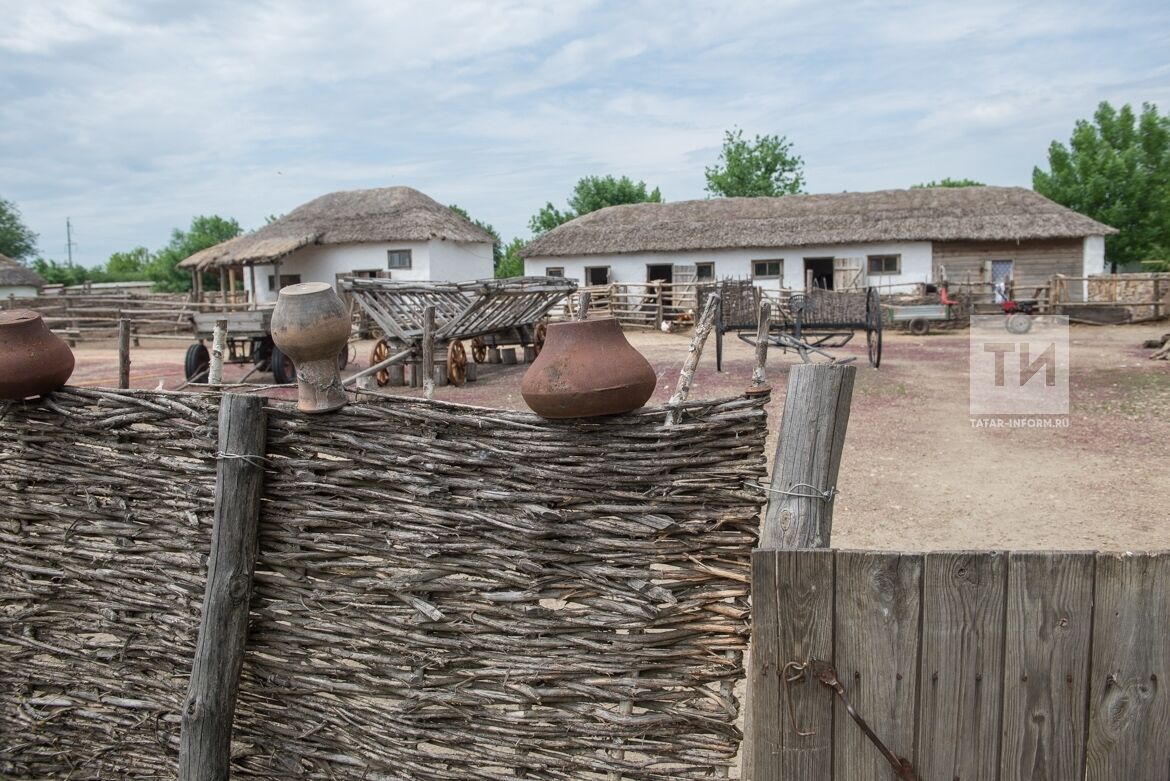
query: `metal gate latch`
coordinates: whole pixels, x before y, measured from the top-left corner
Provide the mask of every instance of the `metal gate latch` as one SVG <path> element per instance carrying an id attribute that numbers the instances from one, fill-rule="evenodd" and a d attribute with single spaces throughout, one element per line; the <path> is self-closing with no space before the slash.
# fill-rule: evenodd
<path id="1" fill-rule="evenodd" d="M 841 701 L 847 712 L 867 737 L 878 749 L 891 765 L 899 781 L 920 781 L 911 764 L 906 758 L 899 757 L 885 745 L 853 707 L 846 697 L 843 684 L 839 680 L 834 666 L 826 661 L 812 659 L 806 662 L 791 662 L 785 665 L 782 675 L 785 687 L 788 690 L 789 684 L 807 675 L 831 689 Z M 797 727 L 791 692 L 786 691 L 792 725 L 799 736 L 815 735 L 814 731 L 802 731 Z M 789 671 L 795 673 L 790 676 Z"/>

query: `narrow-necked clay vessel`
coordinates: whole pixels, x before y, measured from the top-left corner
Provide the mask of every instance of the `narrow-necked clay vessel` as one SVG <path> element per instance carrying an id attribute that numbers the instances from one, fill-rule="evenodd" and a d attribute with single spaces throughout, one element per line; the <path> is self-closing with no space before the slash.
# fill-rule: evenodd
<path id="1" fill-rule="evenodd" d="M 308 282 L 288 286 L 281 289 L 271 320 L 271 335 L 275 345 L 295 364 L 298 387 L 298 410 L 309 413 L 319 413 L 338 409 L 347 403 L 338 368 L 338 354 L 349 338 L 351 329 L 350 318 L 345 306 L 327 282 Z"/>
<path id="2" fill-rule="evenodd" d="M 64 385 L 74 371 L 75 359 L 68 345 L 48 328 L 39 313 L 32 310 L 20 309 L 0 312 L 0 399 L 16 400 L 45 394 Z"/>
<path id="3" fill-rule="evenodd" d="M 522 396 L 530 408 L 540 416 L 552 419 L 591 417 L 624 413 L 642 407 L 653 393 L 656 385 L 656 375 L 649 363 L 626 339 L 615 318 L 598 319 L 549 324 L 543 349 L 524 376 L 521 386 Z"/>

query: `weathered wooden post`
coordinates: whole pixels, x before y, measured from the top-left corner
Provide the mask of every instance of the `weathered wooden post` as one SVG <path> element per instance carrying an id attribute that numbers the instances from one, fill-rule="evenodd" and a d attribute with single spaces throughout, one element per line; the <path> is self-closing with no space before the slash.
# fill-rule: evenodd
<path id="1" fill-rule="evenodd" d="M 758 315 L 757 340 L 755 354 L 755 365 L 753 369 L 751 384 L 751 391 L 760 392 L 767 387 L 765 368 L 769 343 L 771 306 L 769 302 L 765 300 L 760 301 Z"/>
<path id="2" fill-rule="evenodd" d="M 200 627 L 182 719 L 178 781 L 224 781 L 229 778 L 232 723 L 244 653 L 254 569 L 266 438 L 266 418 L 263 399 L 254 395 L 226 394 L 221 399 L 219 417 L 218 458 L 211 549 Z"/>
<path id="3" fill-rule="evenodd" d="M 424 307 L 423 320 L 422 351 L 421 360 L 423 384 L 425 395 L 428 400 L 433 398 L 435 385 L 434 370 L 435 342 L 435 308 L 432 304 Z"/>
<path id="4" fill-rule="evenodd" d="M 588 291 L 582 291 L 578 293 L 576 300 L 576 311 L 574 314 L 574 320 L 579 321 L 583 321 L 588 318 L 591 301 L 591 293 Z"/>
<path id="5" fill-rule="evenodd" d="M 213 334 L 213 340 L 208 377 L 208 385 L 220 385 L 222 381 L 223 365 L 227 331 L 227 319 L 216 319 Z"/>
<path id="6" fill-rule="evenodd" d="M 123 317 L 118 320 L 119 372 L 119 389 L 129 389 L 130 359 L 130 320 Z"/>

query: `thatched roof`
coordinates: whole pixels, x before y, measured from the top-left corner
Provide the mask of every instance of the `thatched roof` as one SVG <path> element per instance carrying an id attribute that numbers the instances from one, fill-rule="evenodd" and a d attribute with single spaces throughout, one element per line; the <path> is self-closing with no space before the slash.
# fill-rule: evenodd
<path id="1" fill-rule="evenodd" d="M 256 231 L 230 240 L 190 256 L 178 264 L 183 268 L 262 264 L 271 263 L 309 244 L 338 244 L 439 239 L 460 242 L 493 242 L 491 236 L 458 214 L 413 188 L 404 186 L 330 193 L 298 207 L 287 215 Z"/>
<path id="2" fill-rule="evenodd" d="M 579 217 L 535 239 L 523 251 L 524 257 L 559 256 L 747 248 L 791 247 L 887 241 L 1010 240 L 1065 238 L 1112 234 L 1117 231 L 1022 187 L 934 188 L 823 195 L 714 199 L 613 206 Z"/>
<path id="3" fill-rule="evenodd" d="M 39 289 L 45 286 L 45 280 L 33 270 L 0 253 L 0 286 L 8 287 L 25 286 Z"/>

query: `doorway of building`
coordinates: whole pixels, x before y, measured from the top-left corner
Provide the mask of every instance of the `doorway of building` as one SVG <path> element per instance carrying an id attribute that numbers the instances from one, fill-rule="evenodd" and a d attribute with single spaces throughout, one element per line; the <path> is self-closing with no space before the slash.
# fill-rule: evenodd
<path id="1" fill-rule="evenodd" d="M 673 264 L 647 264 L 647 283 L 652 284 L 655 282 L 660 281 L 669 286 L 673 282 Z M 663 299 L 662 304 L 665 308 L 671 306 L 672 302 L 671 292 L 669 287 L 663 291 Z M 651 301 L 653 295 L 653 291 L 648 289 L 645 300 L 649 306 L 657 303 Z"/>
<path id="2" fill-rule="evenodd" d="M 994 292 L 996 303 L 1001 303 L 1006 299 L 1012 297 L 1013 293 L 1012 288 L 1014 260 L 1007 260 L 992 260 L 991 276 L 992 288 Z"/>
<path id="3" fill-rule="evenodd" d="M 820 258 L 804 258 L 806 285 L 809 272 L 812 272 L 812 287 L 827 289 L 834 289 L 834 257 L 822 257 Z"/>

